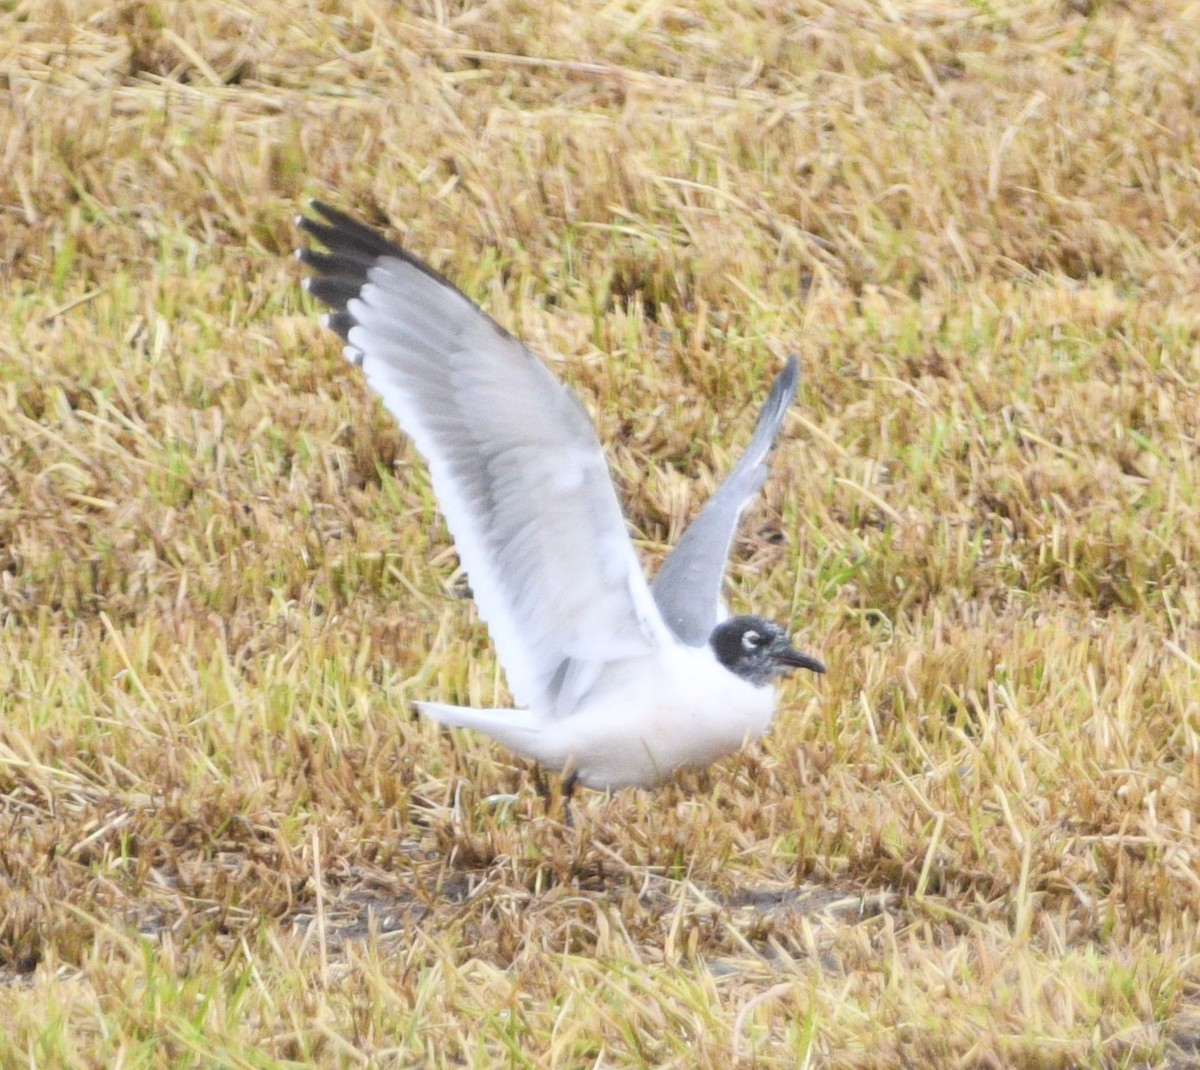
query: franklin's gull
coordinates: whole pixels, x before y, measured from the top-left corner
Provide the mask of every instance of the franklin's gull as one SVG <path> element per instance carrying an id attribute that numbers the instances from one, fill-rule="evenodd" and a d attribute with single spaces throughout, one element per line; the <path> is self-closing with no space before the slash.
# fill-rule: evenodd
<path id="1" fill-rule="evenodd" d="M 704 766 L 763 734 L 773 716 L 775 678 L 800 667 L 823 674 L 822 662 L 793 648 L 781 626 L 757 616 L 728 616 L 719 599 L 725 562 L 741 512 L 765 481 L 768 458 L 798 384 L 798 362 L 791 356 L 773 386 L 744 456 L 681 537 L 651 586 L 647 584 L 629 537 L 598 439 L 582 404 L 530 351 L 427 265 L 352 217 L 314 200 L 317 218 L 299 217 L 298 225 L 330 251 L 299 250 L 296 256 L 316 273 L 304 281 L 309 292 L 333 309 L 322 321 L 345 340 L 345 357 L 358 367 L 428 463 L 432 483 L 519 710 L 472 709 L 431 702 L 417 703 L 421 713 L 445 725 L 476 729 L 519 754 L 565 774 L 567 794 L 576 782 L 600 790 L 659 784 L 683 766 Z"/>

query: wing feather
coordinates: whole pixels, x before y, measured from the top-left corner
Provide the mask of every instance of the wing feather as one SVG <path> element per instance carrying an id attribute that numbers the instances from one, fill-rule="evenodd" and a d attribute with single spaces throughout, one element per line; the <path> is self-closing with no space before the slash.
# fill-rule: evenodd
<path id="1" fill-rule="evenodd" d="M 630 541 L 599 442 L 582 404 L 535 356 L 436 272 L 355 219 L 314 201 L 320 219 L 302 218 L 298 224 L 328 249 L 327 253 L 302 250 L 297 256 L 317 273 L 307 281 L 311 292 L 334 309 L 326 321 L 346 339 L 348 353 L 429 464 L 433 486 L 516 699 L 537 711 L 571 708 L 579 695 L 563 695 L 564 681 L 594 681 L 597 673 L 572 661 L 602 663 L 648 653 L 671 638 L 656 607 Z"/>
<path id="2" fill-rule="evenodd" d="M 799 377 L 798 360 L 792 355 L 776 379 L 756 423 L 755 431 L 741 459 L 685 531 L 659 570 L 652 585 L 652 594 L 670 630 L 683 642 L 693 647 L 706 644 L 722 613 L 720 594 L 727 558 L 742 511 L 766 480 L 768 461 L 797 388 Z"/>

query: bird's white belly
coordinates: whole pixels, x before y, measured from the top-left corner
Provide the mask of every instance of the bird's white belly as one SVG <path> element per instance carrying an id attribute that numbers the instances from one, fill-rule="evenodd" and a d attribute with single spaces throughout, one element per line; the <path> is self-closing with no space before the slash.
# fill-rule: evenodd
<path id="1" fill-rule="evenodd" d="M 735 751 L 767 730 L 774 708 L 774 687 L 756 687 L 722 667 L 708 648 L 676 647 L 659 652 L 655 657 L 634 660 L 609 670 L 613 675 L 572 714 L 554 724 L 554 743 L 553 752 L 540 755 L 540 760 L 567 773 L 574 772 L 583 785 L 603 790 L 630 785 L 647 786 L 662 782 L 681 766 L 702 766 Z"/>

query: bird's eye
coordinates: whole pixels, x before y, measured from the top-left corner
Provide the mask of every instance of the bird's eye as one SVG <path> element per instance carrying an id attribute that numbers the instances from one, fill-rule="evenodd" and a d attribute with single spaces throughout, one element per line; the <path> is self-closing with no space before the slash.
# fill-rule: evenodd
<path id="1" fill-rule="evenodd" d="M 762 638 L 758 632 L 753 630 L 749 630 L 743 634 L 742 642 L 743 648 L 748 651 L 756 650 L 762 644 Z"/>

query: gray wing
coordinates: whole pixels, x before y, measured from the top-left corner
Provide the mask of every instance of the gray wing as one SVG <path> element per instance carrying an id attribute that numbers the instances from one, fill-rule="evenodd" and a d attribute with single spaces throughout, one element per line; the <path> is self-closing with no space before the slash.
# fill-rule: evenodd
<path id="1" fill-rule="evenodd" d="M 517 702 L 540 712 L 568 712 L 579 692 L 589 687 L 604 663 L 649 652 L 672 639 L 655 606 L 629 537 L 594 428 L 578 400 L 537 358 L 442 277 L 368 227 L 327 206 L 313 202 L 324 221 L 302 217 L 298 223 L 330 252 L 299 251 L 296 256 L 315 271 L 306 288 L 334 309 L 324 321 L 347 341 L 346 352 L 428 462 L 433 487 Z"/>
<path id="2" fill-rule="evenodd" d="M 686 530 L 661 567 L 650 589 L 666 624 L 682 642 L 694 646 L 704 646 L 721 615 L 720 593 L 726 562 L 739 519 L 750 499 L 761 489 L 767 474 L 767 463 L 799 381 L 798 360 L 792 355 L 775 381 L 757 421 L 755 431 L 741 459 Z"/>

